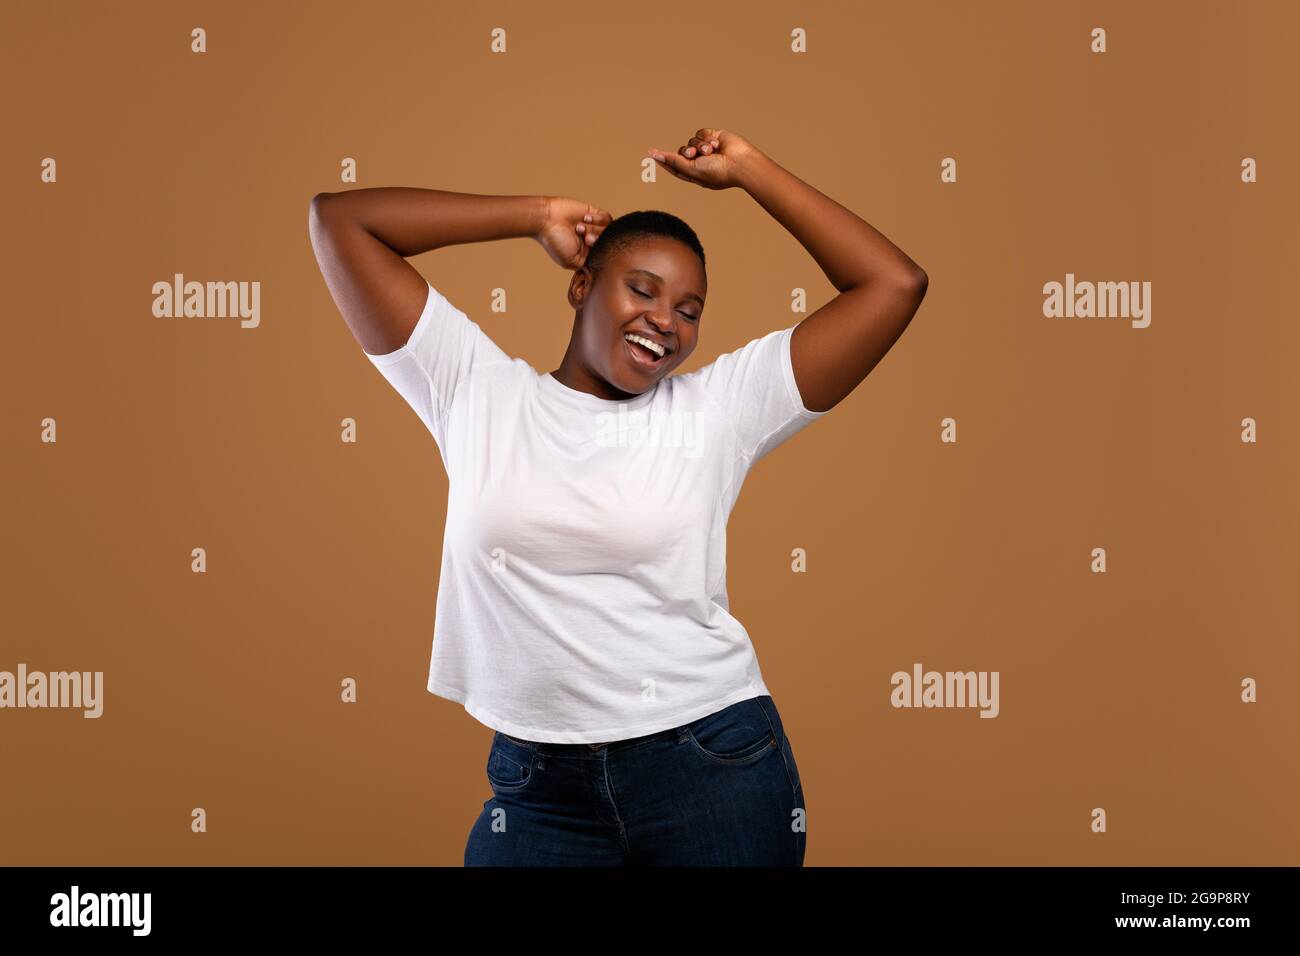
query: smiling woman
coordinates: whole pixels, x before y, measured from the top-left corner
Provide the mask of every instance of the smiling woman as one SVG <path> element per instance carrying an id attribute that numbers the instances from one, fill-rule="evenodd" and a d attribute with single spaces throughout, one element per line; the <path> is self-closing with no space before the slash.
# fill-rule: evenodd
<path id="1" fill-rule="evenodd" d="M 678 178 L 715 188 L 742 185 L 818 257 L 840 295 L 805 321 L 764 332 L 693 372 L 672 374 L 696 349 L 707 293 L 704 250 L 692 228 L 667 212 L 642 210 L 616 218 L 588 203 L 557 197 L 485 196 L 406 188 L 363 189 L 315 198 L 310 215 L 312 240 L 330 291 L 368 359 L 419 416 L 439 448 L 450 480 L 428 687 L 495 731 L 485 773 L 492 792 L 465 846 L 465 864 L 802 865 L 805 843 L 803 792 L 794 754 L 745 627 L 730 610 L 726 577 L 726 524 L 746 477 L 760 460 L 819 418 L 863 377 L 918 306 L 924 283 L 896 249 L 855 216 L 773 164 L 732 132 L 703 129 L 666 167 Z M 571 275 L 567 295 L 574 315 L 561 365 L 547 374 L 506 353 L 472 320 L 403 260 L 445 244 L 531 237 Z M 503 831 L 491 824 L 505 806 L 522 809 Z M 686 152 L 710 151 L 698 165 Z"/>
<path id="2" fill-rule="evenodd" d="M 571 388 L 615 400 L 644 392 L 684 362 L 694 350 L 707 290 L 704 250 L 693 230 L 678 218 L 662 211 L 637 211 L 618 217 L 601 231 L 584 265 L 570 280 L 569 301 L 576 311 L 573 333 L 560 367 L 550 374 Z"/>

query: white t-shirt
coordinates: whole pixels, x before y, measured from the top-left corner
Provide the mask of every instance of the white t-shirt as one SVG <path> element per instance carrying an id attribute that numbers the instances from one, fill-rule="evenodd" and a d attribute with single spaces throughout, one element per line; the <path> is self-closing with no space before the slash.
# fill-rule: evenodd
<path id="1" fill-rule="evenodd" d="M 426 305 L 406 345 L 384 356 L 364 353 L 417 413 L 435 439 L 450 480 L 428 691 L 461 704 L 478 721 L 509 736 L 555 743 L 593 743 L 641 736 L 687 723 L 741 700 L 768 694 L 747 630 L 729 611 L 726 584 L 726 523 L 745 476 L 757 461 L 822 414 L 805 409 L 794 380 L 789 345 L 793 327 L 771 332 L 691 373 L 672 375 L 624 403 L 572 389 L 504 352 L 472 321 L 430 285 Z"/>

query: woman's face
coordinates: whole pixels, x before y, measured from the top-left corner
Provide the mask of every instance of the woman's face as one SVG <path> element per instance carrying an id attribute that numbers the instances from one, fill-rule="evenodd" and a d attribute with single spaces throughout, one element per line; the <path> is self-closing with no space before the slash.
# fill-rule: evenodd
<path id="1" fill-rule="evenodd" d="M 612 250 L 594 283 L 585 268 L 576 273 L 569 292 L 571 304 L 580 311 L 579 338 L 584 364 L 620 392 L 634 395 L 644 392 L 682 363 L 694 350 L 707 289 L 705 271 L 697 255 L 686 245 L 674 239 L 656 236 L 639 240 L 629 248 Z M 653 349 L 631 341 L 629 336 L 639 337 L 659 345 L 665 353 L 659 358 Z"/>

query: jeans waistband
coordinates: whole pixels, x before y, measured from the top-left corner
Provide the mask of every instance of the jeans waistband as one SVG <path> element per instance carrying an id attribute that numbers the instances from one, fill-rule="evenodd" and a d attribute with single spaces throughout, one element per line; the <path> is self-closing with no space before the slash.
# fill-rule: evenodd
<path id="1" fill-rule="evenodd" d="M 655 741 L 681 739 L 687 732 L 688 724 L 645 735 L 619 740 L 596 743 L 558 743 L 526 740 L 499 732 L 504 737 L 535 752 L 553 755 L 591 756 L 607 750 L 619 750 Z"/>
<path id="2" fill-rule="evenodd" d="M 759 695 L 726 705 L 713 713 L 675 727 L 636 737 L 597 743 L 557 743 L 527 740 L 496 731 L 501 736 L 536 753 L 592 758 L 610 752 L 639 746 L 656 741 L 684 741 L 691 735 L 691 728 L 696 722 L 713 717 L 731 708 L 736 708 L 756 702 L 771 725 L 774 734 L 780 733 L 780 718 L 770 695 Z"/>

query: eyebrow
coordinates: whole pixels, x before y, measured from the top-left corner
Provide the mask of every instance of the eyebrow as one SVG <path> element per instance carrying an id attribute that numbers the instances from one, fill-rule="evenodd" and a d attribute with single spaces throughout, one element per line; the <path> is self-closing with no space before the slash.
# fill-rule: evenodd
<path id="1" fill-rule="evenodd" d="M 637 268 L 628 270 L 628 274 L 639 274 L 647 276 L 662 284 L 664 281 L 660 276 L 646 269 Z M 698 294 L 692 293 L 687 293 L 687 297 L 697 300 L 702 307 L 705 305 L 704 300 Z"/>

